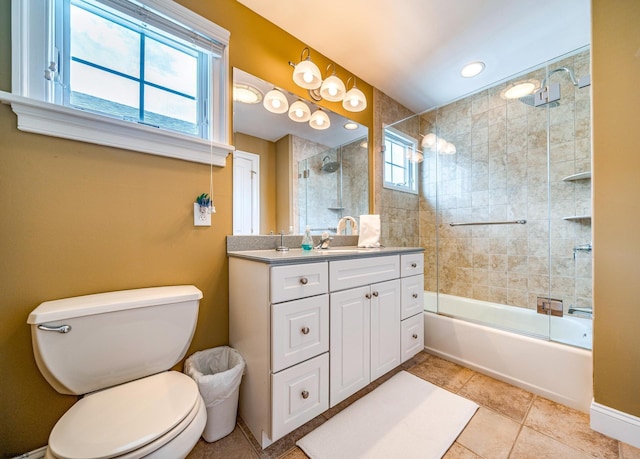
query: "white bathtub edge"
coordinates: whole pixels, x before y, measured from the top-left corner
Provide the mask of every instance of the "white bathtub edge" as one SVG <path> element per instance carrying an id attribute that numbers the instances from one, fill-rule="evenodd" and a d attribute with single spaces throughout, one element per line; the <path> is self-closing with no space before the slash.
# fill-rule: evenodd
<path id="1" fill-rule="evenodd" d="M 640 449 L 640 418 L 592 401 L 590 411 L 590 425 L 591 429 Z"/>
<path id="2" fill-rule="evenodd" d="M 505 382 L 588 414 L 593 395 L 592 386 L 592 360 L 590 351 L 520 335 L 432 313 L 425 312 L 425 350 L 430 353 Z"/>

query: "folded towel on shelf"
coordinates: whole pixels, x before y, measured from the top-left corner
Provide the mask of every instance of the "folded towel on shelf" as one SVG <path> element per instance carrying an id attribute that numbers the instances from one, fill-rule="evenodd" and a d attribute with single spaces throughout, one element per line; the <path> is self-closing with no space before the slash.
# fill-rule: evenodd
<path id="1" fill-rule="evenodd" d="M 351 235 L 358 235 L 358 223 L 352 216 L 347 216 L 340 219 L 338 223 L 337 228 L 336 234 L 340 235 L 344 232 L 345 235 L 347 235 L 346 228 L 348 222 L 351 229 Z"/>
<path id="2" fill-rule="evenodd" d="M 376 248 L 380 247 L 379 238 L 380 240 L 380 216 L 376 214 L 372 215 L 360 215 L 360 229 L 359 234 L 358 247 L 372 248 Z"/>

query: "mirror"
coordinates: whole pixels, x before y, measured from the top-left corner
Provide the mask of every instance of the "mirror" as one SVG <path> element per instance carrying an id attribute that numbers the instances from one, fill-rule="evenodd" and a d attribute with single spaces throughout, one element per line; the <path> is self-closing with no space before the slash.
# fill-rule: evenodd
<path id="1" fill-rule="evenodd" d="M 329 231 L 335 233 L 338 220 L 346 215 L 356 217 L 369 212 L 368 145 L 368 128 L 323 108 L 329 119 L 330 127 L 322 130 L 312 128 L 308 122 L 296 122 L 289 118 L 287 112 L 280 114 L 273 113 L 264 108 L 262 100 L 274 85 L 239 69 L 233 68 L 234 94 L 233 113 L 234 141 L 237 151 L 260 155 L 260 189 L 259 198 L 260 216 L 259 233 L 264 234 L 284 232 L 298 234 L 303 232 L 308 225 L 314 234 Z M 258 95 L 261 99 L 258 103 L 246 103 L 238 100 L 237 92 L 238 88 Z M 281 90 L 290 105 L 301 98 L 286 91 Z M 304 100 L 312 114 L 319 108 L 314 103 Z M 355 125 L 355 129 L 344 128 L 349 123 Z"/>

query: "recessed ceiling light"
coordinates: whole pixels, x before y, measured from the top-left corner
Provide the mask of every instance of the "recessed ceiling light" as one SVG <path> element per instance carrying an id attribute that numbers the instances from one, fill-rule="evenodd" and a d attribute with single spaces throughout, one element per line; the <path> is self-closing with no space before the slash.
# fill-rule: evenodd
<path id="1" fill-rule="evenodd" d="M 263 95 L 261 91 L 253 86 L 246 84 L 242 84 L 238 83 L 233 85 L 233 100 L 243 103 L 250 104 L 256 104 L 262 101 Z"/>
<path id="2" fill-rule="evenodd" d="M 344 124 L 344 128 L 348 130 L 354 130 L 358 128 L 358 124 L 357 124 L 353 122 L 346 122 L 348 123 Z"/>
<path id="3" fill-rule="evenodd" d="M 468 78 L 473 77 L 481 73 L 485 68 L 485 64 L 479 61 L 475 61 L 464 66 L 461 71 L 461 76 Z"/>

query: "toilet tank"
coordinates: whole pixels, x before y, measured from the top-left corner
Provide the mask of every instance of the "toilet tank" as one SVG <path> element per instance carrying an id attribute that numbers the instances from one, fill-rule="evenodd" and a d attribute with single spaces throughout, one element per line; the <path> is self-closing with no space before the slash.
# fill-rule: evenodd
<path id="1" fill-rule="evenodd" d="M 202 297 L 202 292 L 193 286 L 183 285 L 138 289 L 97 294 L 43 302 L 30 314 L 27 321 L 31 326 L 32 344 L 37 365 L 44 377 L 58 393 L 80 395 L 109 387 L 170 369 L 185 356 L 194 333 L 198 315 L 199 301 Z"/>

